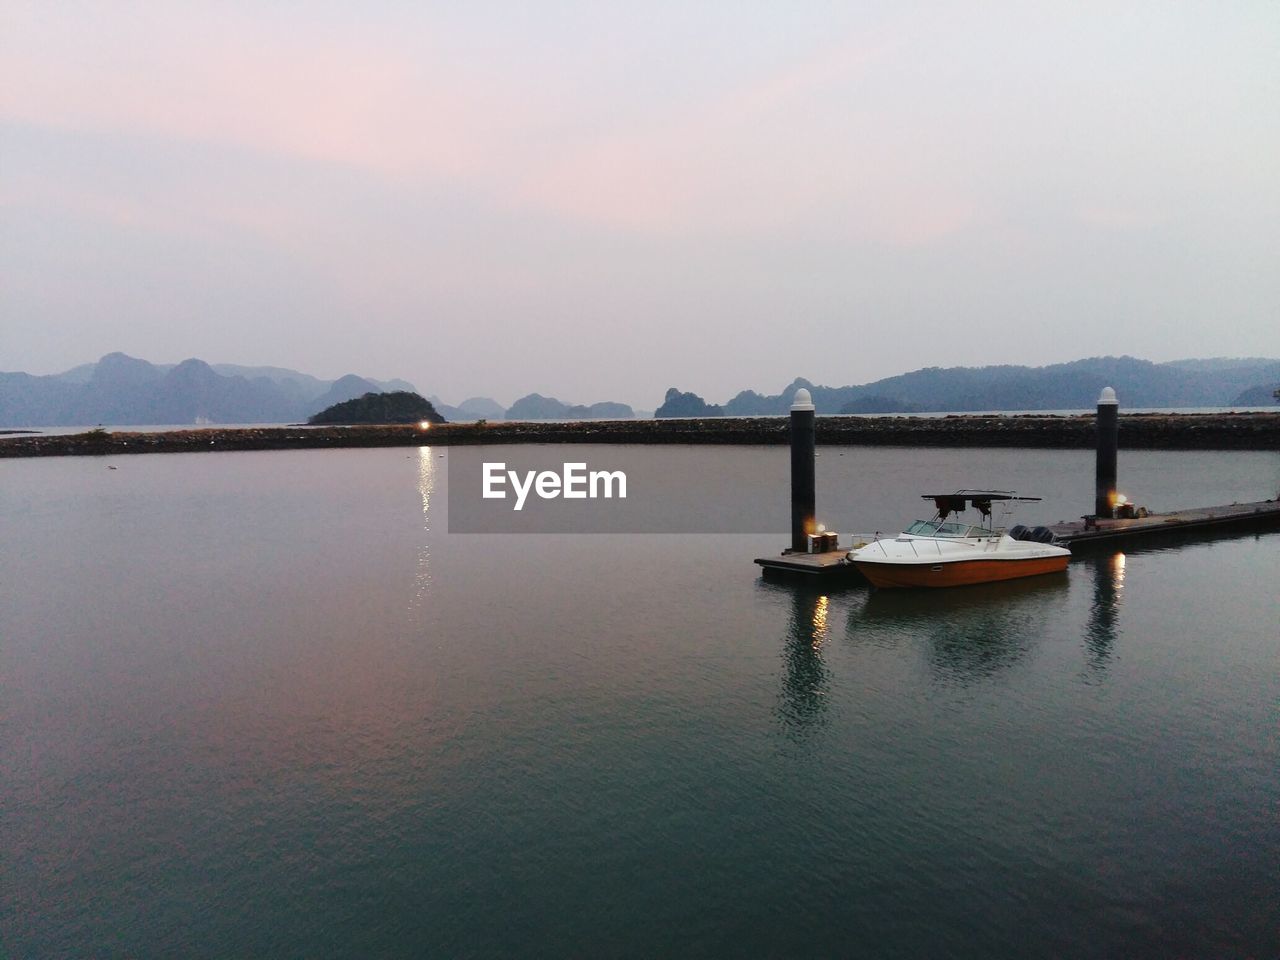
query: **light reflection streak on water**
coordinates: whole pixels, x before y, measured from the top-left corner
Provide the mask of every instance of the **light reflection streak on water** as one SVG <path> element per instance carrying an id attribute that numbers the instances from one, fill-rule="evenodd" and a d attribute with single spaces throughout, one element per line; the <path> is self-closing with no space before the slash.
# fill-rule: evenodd
<path id="1" fill-rule="evenodd" d="M 417 612 L 421 607 L 431 582 L 430 565 L 430 546 L 429 535 L 431 528 L 431 518 L 430 505 L 435 482 L 435 462 L 432 447 L 419 447 L 418 479 L 418 491 L 421 498 L 423 518 L 422 526 L 423 538 L 418 553 L 416 565 L 414 596 L 409 608 L 413 612 Z"/>
<path id="2" fill-rule="evenodd" d="M 823 595 L 816 600 L 812 621 L 813 627 L 812 646 L 815 651 L 820 649 L 829 638 L 828 620 L 829 604 L 829 596 Z"/>
<path id="3" fill-rule="evenodd" d="M 1111 659 L 1120 631 L 1119 616 L 1124 597 L 1123 593 L 1127 560 L 1124 552 L 1118 552 L 1109 558 L 1099 558 L 1094 564 L 1094 592 L 1085 641 L 1088 652 L 1088 669 L 1095 674 L 1105 670 Z"/>
<path id="4" fill-rule="evenodd" d="M 778 713 L 789 738 L 797 742 L 805 741 L 812 731 L 826 722 L 827 698 L 831 677 L 824 661 L 823 646 L 829 636 L 830 597 L 795 589 L 791 600 L 792 610 L 787 637 L 783 649 L 784 667 Z"/>

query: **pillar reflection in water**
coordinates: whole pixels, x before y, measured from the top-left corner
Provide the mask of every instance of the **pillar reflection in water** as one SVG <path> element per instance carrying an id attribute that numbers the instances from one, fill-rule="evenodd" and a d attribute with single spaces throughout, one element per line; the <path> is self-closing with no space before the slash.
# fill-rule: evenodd
<path id="1" fill-rule="evenodd" d="M 1101 556 L 1092 560 L 1093 572 L 1093 597 L 1085 638 L 1090 668 L 1094 670 L 1104 670 L 1111 658 L 1118 633 L 1119 609 L 1123 603 L 1126 566 L 1127 558 L 1123 552 L 1108 556 Z"/>
<path id="2" fill-rule="evenodd" d="M 418 492 L 421 500 L 422 518 L 422 536 L 416 562 L 414 594 L 410 603 L 410 613 L 415 619 L 423 604 L 431 583 L 430 563 L 431 501 L 436 475 L 435 456 L 431 447 L 421 447 L 418 451 Z"/>
<path id="3" fill-rule="evenodd" d="M 827 595 L 797 588 L 792 594 L 792 611 L 784 649 L 783 689 L 778 714 L 792 736 L 801 736 L 814 726 L 825 722 L 830 675 L 821 650 L 829 639 L 830 599 Z"/>

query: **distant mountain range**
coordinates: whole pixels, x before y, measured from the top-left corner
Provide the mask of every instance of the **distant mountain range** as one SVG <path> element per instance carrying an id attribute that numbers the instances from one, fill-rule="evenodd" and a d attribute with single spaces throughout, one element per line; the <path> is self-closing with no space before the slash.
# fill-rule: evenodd
<path id="1" fill-rule="evenodd" d="M 380 381 L 350 374 L 330 382 L 287 368 L 208 363 L 194 358 L 178 364 L 155 364 L 117 352 L 59 374 L 44 376 L 0 372 L 0 428 L 59 426 L 260 423 L 303 421 L 332 406 L 373 393 L 416 392 L 414 385 L 403 380 Z M 630 406 L 612 401 L 579 406 L 534 393 L 517 400 L 509 409 L 488 397 L 472 397 L 453 407 L 434 395 L 428 399 L 441 416 L 450 421 L 522 419 L 630 419 L 636 415 Z"/>
<path id="2" fill-rule="evenodd" d="M 809 389 L 819 413 L 880 413 L 1006 410 L 1092 409 L 1103 386 L 1115 386 L 1123 408 L 1269 406 L 1280 383 L 1280 360 L 1266 358 L 1181 360 L 1160 364 L 1127 356 L 1093 358 L 1042 367 L 1011 366 L 927 368 L 861 385 L 826 387 L 798 378 L 774 395 L 744 390 L 723 404 L 710 404 L 696 394 L 670 388 L 654 417 L 784 415 L 797 388 Z M 209 364 L 197 358 L 163 366 L 114 352 L 97 361 L 51 376 L 0 372 L 0 427 L 299 422 L 330 406 L 371 393 L 416 390 L 405 380 L 379 381 L 350 374 L 331 382 L 286 368 Z M 638 413 L 624 403 L 571 404 L 533 392 L 506 408 L 489 397 L 472 397 L 453 407 L 432 396 L 434 408 L 449 421 L 517 420 L 631 419 Z"/>
<path id="3" fill-rule="evenodd" d="M 505 420 L 505 408 L 496 401 L 486 397 L 472 397 L 455 406 L 444 403 L 438 396 L 430 396 L 429 400 L 441 415 L 449 421 L 456 422 L 481 420 Z"/>
<path id="4" fill-rule="evenodd" d="M 120 353 L 110 353 L 95 363 L 82 365 L 58 375 L 34 376 L 24 373 L 0 373 L 0 427 L 87 425 L 147 425 L 170 424 L 296 422 L 332 405 L 370 393 L 415 389 L 404 380 L 378 381 L 350 374 L 332 382 L 284 368 L 210 364 L 194 358 L 175 365 L 158 365 Z"/>
<path id="5" fill-rule="evenodd" d="M 555 398 L 547 397 L 534 393 L 518 399 L 506 412 L 505 419 L 514 420 L 607 419 L 630 419 L 634 417 L 634 410 L 627 404 L 607 401 L 584 405 L 567 404 Z"/>
<path id="6" fill-rule="evenodd" d="M 803 387 L 809 390 L 819 414 L 1092 409 L 1103 386 L 1115 387 L 1123 408 L 1264 406 L 1274 403 L 1273 393 L 1280 384 L 1280 360 L 1263 358 L 1182 360 L 1159 364 L 1125 356 L 1093 358 L 1041 367 L 1010 366 L 927 368 L 861 385 L 826 387 L 799 378 L 772 396 L 745 389 L 722 405 L 707 404 L 700 396 L 671 388 L 654 417 L 786 415 L 796 390 Z"/>
<path id="7" fill-rule="evenodd" d="M 566 403 L 555 398 L 533 393 L 519 399 L 508 408 L 503 408 L 498 402 L 486 397 L 473 397 L 456 406 L 449 406 L 433 395 L 429 399 L 442 416 L 452 422 L 471 421 L 482 419 L 498 421 L 505 420 L 570 420 L 593 419 L 633 419 L 637 414 L 628 404 L 606 401 L 586 405 Z"/>

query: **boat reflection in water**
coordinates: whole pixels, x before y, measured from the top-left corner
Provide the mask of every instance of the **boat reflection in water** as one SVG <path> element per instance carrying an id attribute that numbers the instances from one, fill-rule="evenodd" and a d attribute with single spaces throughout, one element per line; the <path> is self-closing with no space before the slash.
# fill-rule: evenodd
<path id="1" fill-rule="evenodd" d="M 1069 595 L 1066 578 L 1044 577 L 969 586 L 966 590 L 918 591 L 869 590 L 862 605 L 851 610 L 848 628 L 850 637 L 859 643 L 894 646 L 925 641 L 928 660 L 939 682 L 966 684 L 985 680 L 1017 663 L 1043 634 L 1046 620 L 1061 617 Z"/>

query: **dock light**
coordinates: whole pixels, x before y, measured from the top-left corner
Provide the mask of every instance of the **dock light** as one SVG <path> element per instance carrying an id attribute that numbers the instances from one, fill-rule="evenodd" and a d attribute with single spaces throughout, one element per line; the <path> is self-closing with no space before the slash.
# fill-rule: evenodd
<path id="1" fill-rule="evenodd" d="M 1124 494 L 1117 494 L 1115 502 L 1114 516 L 1123 519 L 1141 518 L 1147 516 L 1147 511 L 1128 499 Z"/>
<path id="2" fill-rule="evenodd" d="M 427 430 L 431 425 L 429 421 L 425 420 L 419 422 L 418 426 L 420 430 Z"/>
<path id="3" fill-rule="evenodd" d="M 821 534 L 826 532 L 825 524 L 819 523 L 817 526 L 817 533 Z"/>

